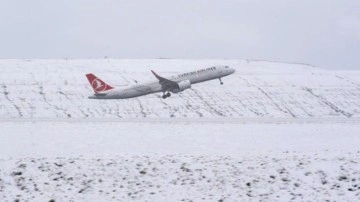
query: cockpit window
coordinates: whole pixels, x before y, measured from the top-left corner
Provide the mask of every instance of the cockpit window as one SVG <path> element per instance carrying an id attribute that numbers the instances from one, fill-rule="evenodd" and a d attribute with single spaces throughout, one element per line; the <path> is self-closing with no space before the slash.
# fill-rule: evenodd
<path id="1" fill-rule="evenodd" d="M 229 66 L 225 66 L 225 68 L 229 68 Z"/>

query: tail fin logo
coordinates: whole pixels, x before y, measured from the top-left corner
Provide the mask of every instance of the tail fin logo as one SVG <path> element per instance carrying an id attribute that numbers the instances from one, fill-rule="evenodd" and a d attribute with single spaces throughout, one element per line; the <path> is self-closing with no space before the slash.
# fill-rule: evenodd
<path id="1" fill-rule="evenodd" d="M 100 79 L 95 76 L 94 74 L 90 73 L 88 74 L 86 74 L 86 76 L 95 93 L 97 93 L 105 91 L 112 89 L 114 88 L 110 86 Z"/>
<path id="2" fill-rule="evenodd" d="M 102 81 L 97 78 L 95 78 L 92 82 L 91 84 L 94 90 L 98 92 L 100 92 L 106 90 L 106 86 L 107 87 L 105 83 L 101 82 Z"/>

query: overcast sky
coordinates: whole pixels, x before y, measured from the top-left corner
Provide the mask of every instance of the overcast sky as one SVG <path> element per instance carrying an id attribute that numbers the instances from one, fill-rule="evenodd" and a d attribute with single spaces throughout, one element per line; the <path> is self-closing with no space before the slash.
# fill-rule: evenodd
<path id="1" fill-rule="evenodd" d="M 208 0 L 181 0 L 177 1 L 165 0 L 154 1 L 146 0 L 0 0 L 0 58 L 101 58 L 105 56 L 116 58 L 228 58 L 269 60 L 308 63 L 324 68 L 335 69 L 360 69 L 360 0 L 220 0 L 216 1 Z"/>

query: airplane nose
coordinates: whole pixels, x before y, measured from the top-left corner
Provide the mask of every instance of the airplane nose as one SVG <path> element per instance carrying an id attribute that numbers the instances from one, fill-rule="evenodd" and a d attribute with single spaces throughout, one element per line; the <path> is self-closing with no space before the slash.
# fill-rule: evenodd
<path id="1" fill-rule="evenodd" d="M 230 71 L 230 72 L 232 75 L 235 71 L 235 69 L 231 68 Z"/>

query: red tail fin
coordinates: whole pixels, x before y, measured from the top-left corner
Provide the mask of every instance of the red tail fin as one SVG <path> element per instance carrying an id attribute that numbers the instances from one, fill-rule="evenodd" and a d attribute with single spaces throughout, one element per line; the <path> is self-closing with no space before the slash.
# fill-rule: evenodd
<path id="1" fill-rule="evenodd" d="M 103 81 L 95 76 L 94 74 L 90 73 L 88 74 L 86 74 L 86 76 L 95 93 L 98 93 L 112 89 L 114 88 L 112 87 L 111 86 L 107 84 Z"/>

